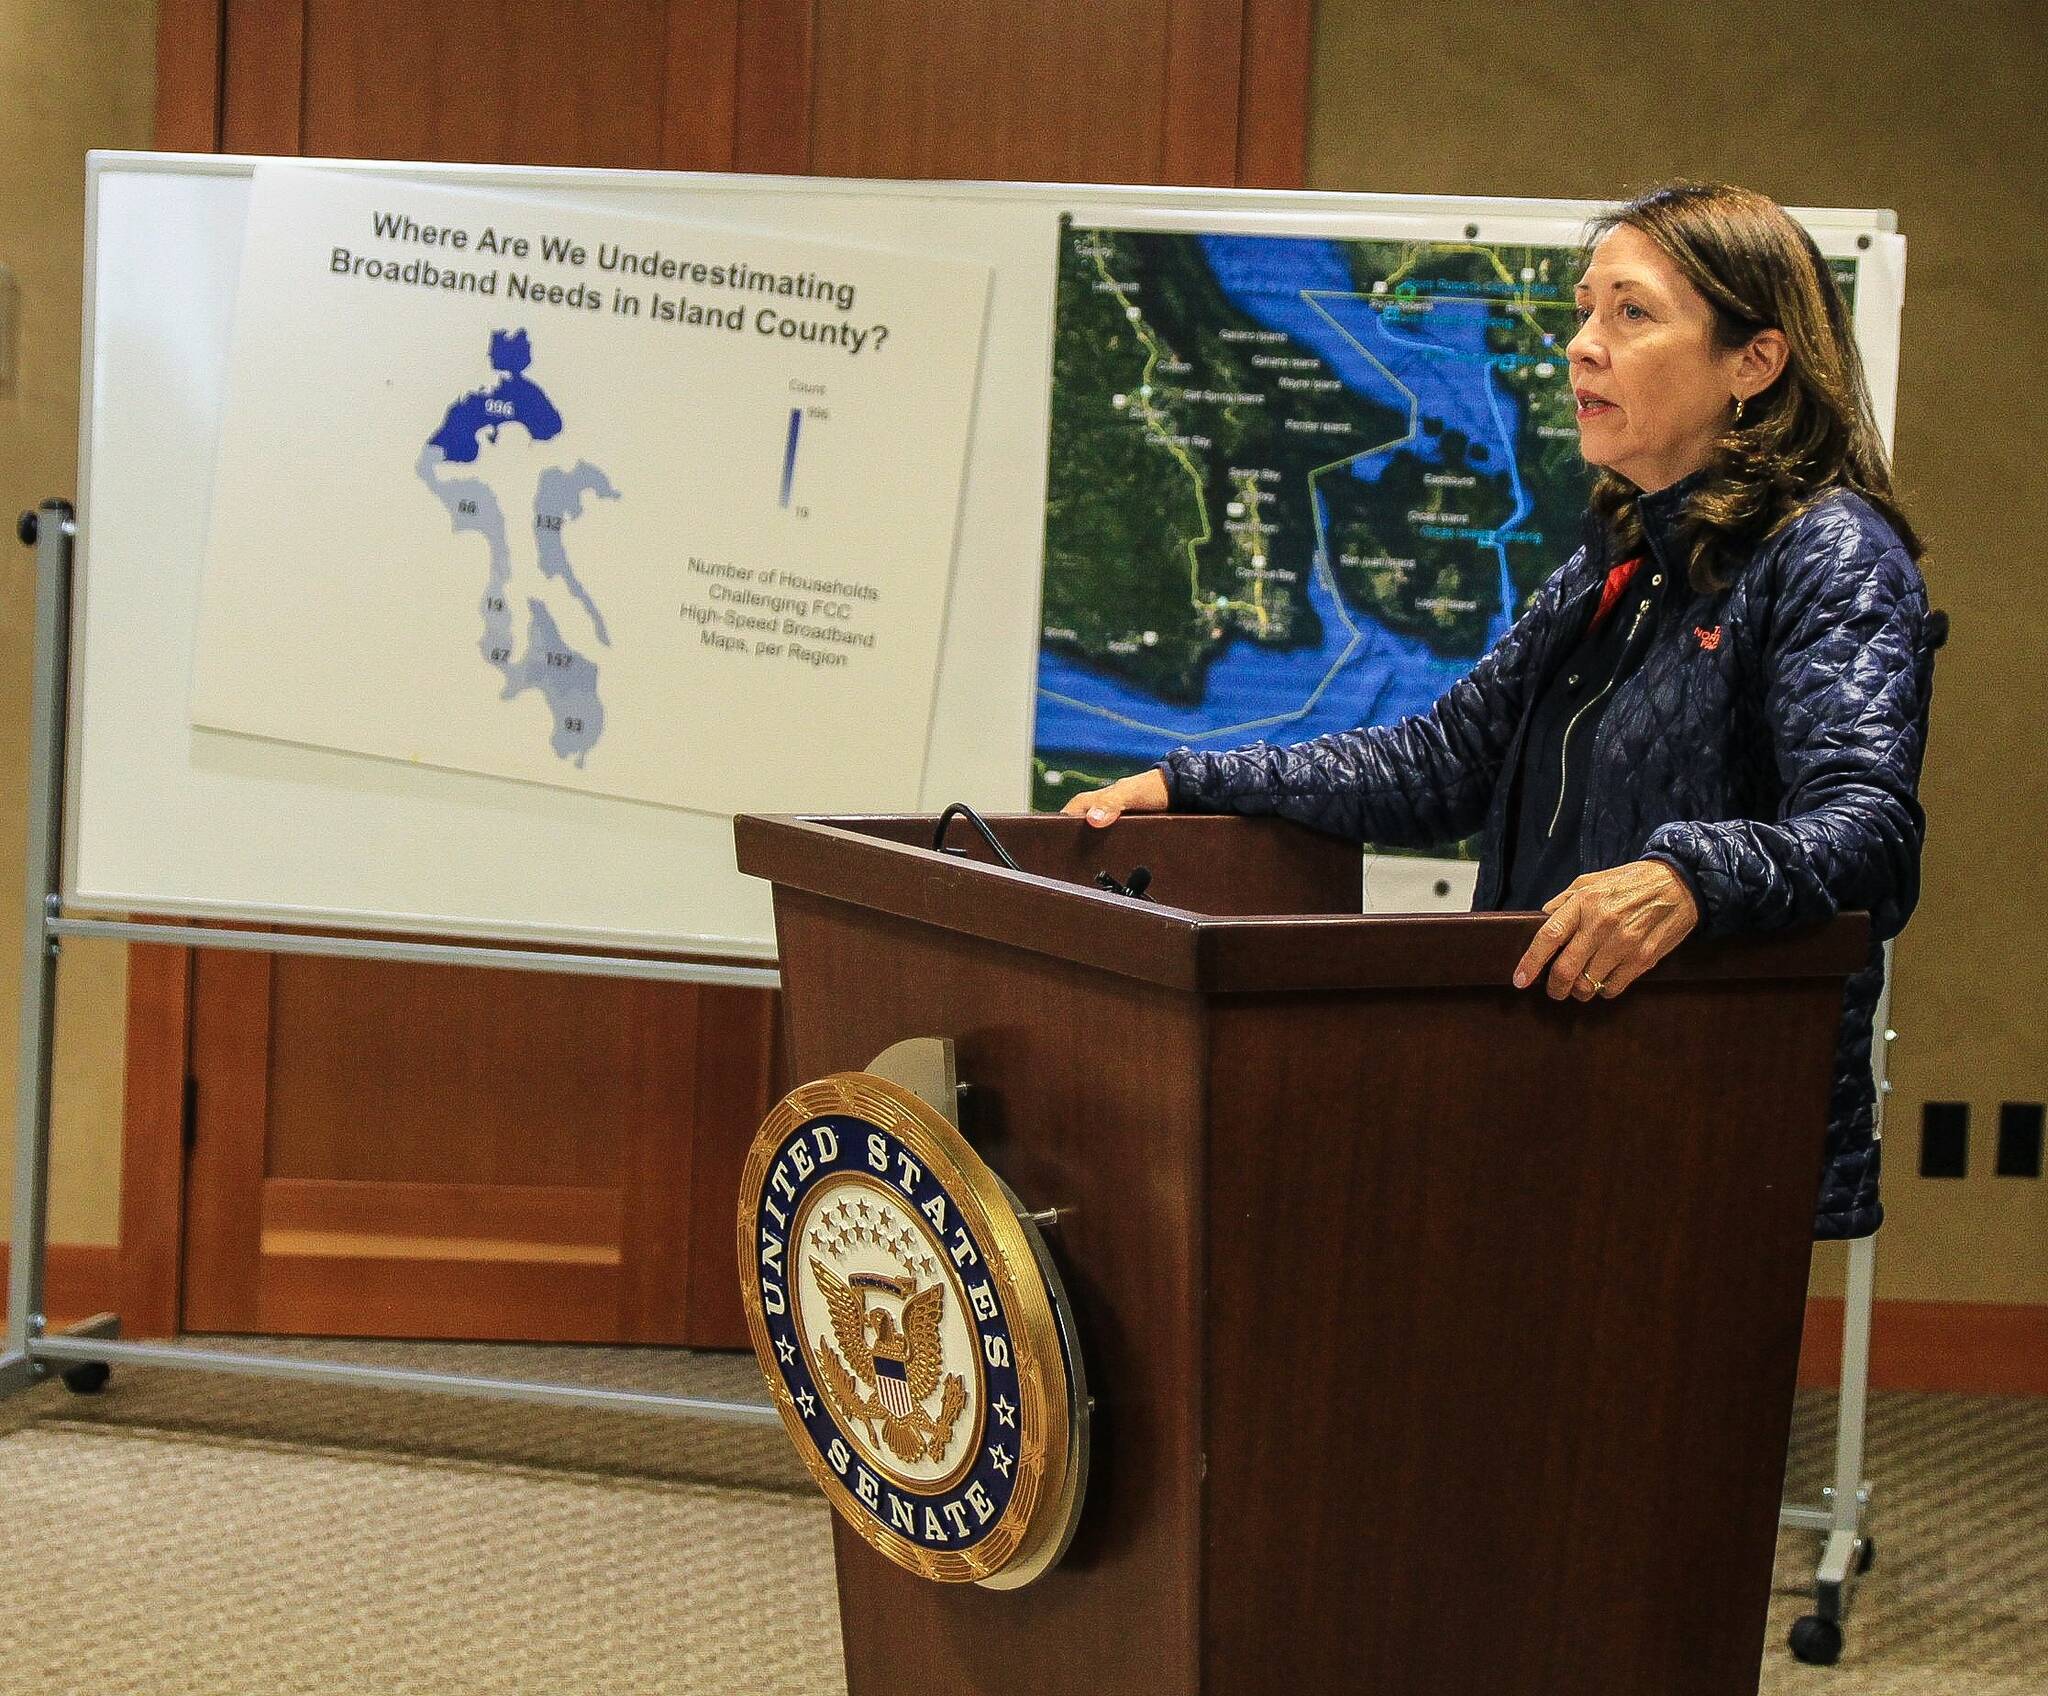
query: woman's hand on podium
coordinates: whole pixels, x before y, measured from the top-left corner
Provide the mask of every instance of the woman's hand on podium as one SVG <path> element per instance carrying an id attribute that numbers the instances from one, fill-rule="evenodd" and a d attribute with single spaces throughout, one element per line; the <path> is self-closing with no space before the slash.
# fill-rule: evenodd
<path id="1" fill-rule="evenodd" d="M 1699 922 L 1699 909 L 1684 879 L 1663 861 L 1642 860 L 1580 877 L 1543 907 L 1548 916 L 1513 973 L 1516 988 L 1530 986 L 1549 967 L 1546 992 L 1553 1000 L 1615 998 L 1672 950 Z"/>
<path id="2" fill-rule="evenodd" d="M 1062 809 L 1063 815 L 1084 817 L 1090 825 L 1099 828 L 1107 827 L 1125 812 L 1162 812 L 1168 810 L 1170 799 L 1163 772 L 1154 767 L 1118 780 L 1107 787 L 1073 796 Z"/>

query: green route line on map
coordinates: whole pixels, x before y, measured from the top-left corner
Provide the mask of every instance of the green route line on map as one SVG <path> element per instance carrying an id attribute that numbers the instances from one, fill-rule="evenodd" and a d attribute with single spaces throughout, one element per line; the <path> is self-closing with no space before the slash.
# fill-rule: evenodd
<path id="1" fill-rule="evenodd" d="M 1103 246 L 1095 244 L 1091 254 L 1103 284 L 1123 308 L 1126 318 L 1149 351 L 1140 379 L 1139 402 L 1146 426 L 1155 433 L 1190 477 L 1203 533 L 1184 544 L 1188 562 L 1191 610 L 1211 619 L 1233 611 L 1243 610 L 1243 605 L 1222 592 L 1204 601 L 1200 587 L 1198 550 L 1215 536 L 1205 497 L 1203 478 L 1179 444 L 1163 426 L 1163 414 L 1151 402 L 1152 375 L 1164 351 L 1145 324 L 1141 308 L 1131 302 L 1105 267 Z"/>
<path id="2" fill-rule="evenodd" d="M 1265 604 L 1264 590 L 1267 558 L 1261 525 L 1261 509 L 1263 498 L 1255 476 L 1242 472 L 1238 479 L 1240 505 L 1245 507 L 1253 552 L 1252 607 L 1262 637 L 1270 634 L 1271 620 Z"/>
<path id="3" fill-rule="evenodd" d="M 1506 304 L 1526 318 L 1530 329 L 1541 335 L 1545 333 L 1533 316 L 1537 304 L 1522 281 L 1511 274 L 1500 259 L 1497 249 L 1476 243 L 1442 241 L 1405 244 L 1403 263 L 1384 280 L 1390 290 L 1428 253 L 1442 251 L 1479 253 L 1485 257 L 1506 284 L 1515 291 L 1515 298 Z M 1558 301 L 1539 303 L 1561 308 L 1571 303 Z M 1416 295 L 1403 298 L 1435 300 L 1440 297 Z M 1455 299 L 1485 299 L 1480 297 L 1448 297 Z"/>
<path id="4" fill-rule="evenodd" d="M 1213 537 L 1201 477 L 1183 450 L 1161 423 L 1161 415 L 1151 403 L 1151 378 L 1163 351 L 1144 323 L 1142 311 L 1130 301 L 1106 268 L 1102 244 L 1093 245 L 1093 259 L 1102 281 L 1124 311 L 1126 318 L 1147 348 L 1148 357 L 1141 375 L 1138 399 L 1147 427 L 1157 434 L 1190 478 L 1202 524 L 1202 534 L 1185 544 L 1189 571 L 1191 607 L 1198 613 L 1214 614 L 1212 609 L 1205 608 L 1200 597 L 1198 549 Z"/>

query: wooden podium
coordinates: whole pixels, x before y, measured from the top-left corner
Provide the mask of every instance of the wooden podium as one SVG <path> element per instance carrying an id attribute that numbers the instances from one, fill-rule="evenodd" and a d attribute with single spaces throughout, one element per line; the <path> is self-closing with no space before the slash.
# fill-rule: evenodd
<path id="1" fill-rule="evenodd" d="M 1615 1002 L 1555 1003 L 1508 980 L 1539 921 L 1534 915 L 1361 917 L 1358 851 L 1283 823 L 1212 817 L 1133 817 L 1102 833 L 1054 816 L 990 821 L 1024 872 L 1001 869 L 963 825 L 972 859 L 931 852 L 929 817 L 737 820 L 739 866 L 772 882 L 795 1079 L 854 1069 L 909 1036 L 955 1039 L 971 1141 L 1028 1205 L 1063 1210 L 1055 1240 L 1096 1402 L 1090 1495 L 1062 1565 L 1020 1592 L 934 1584 L 899 1571 L 834 1521 L 849 1696 L 1336 1696 L 1752 1696 L 1757 1688 L 1842 979 L 1867 957 L 1864 915 L 1801 933 L 1685 945 Z M 1091 886 L 1141 864 L 1154 872 L 1149 903 Z"/>

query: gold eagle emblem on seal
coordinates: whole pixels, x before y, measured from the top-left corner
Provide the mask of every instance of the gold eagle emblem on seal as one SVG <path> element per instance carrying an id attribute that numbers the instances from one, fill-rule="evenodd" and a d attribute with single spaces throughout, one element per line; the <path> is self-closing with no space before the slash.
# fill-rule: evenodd
<path id="1" fill-rule="evenodd" d="M 866 1427 L 870 1440 L 907 1463 L 944 1460 L 954 1438 L 954 1427 L 969 1400 L 965 1382 L 960 1374 L 943 1372 L 941 1331 L 946 1287 L 936 1282 L 919 1289 L 909 1279 L 860 1272 L 845 1280 L 814 1258 L 809 1270 L 830 1314 L 837 1349 L 820 1337 L 814 1350 L 829 1396 L 842 1415 Z M 865 1303 L 869 1290 L 885 1290 L 902 1301 L 900 1326 L 885 1307 L 870 1310 Z M 943 1393 L 937 1416 L 925 1412 L 925 1402 Z"/>

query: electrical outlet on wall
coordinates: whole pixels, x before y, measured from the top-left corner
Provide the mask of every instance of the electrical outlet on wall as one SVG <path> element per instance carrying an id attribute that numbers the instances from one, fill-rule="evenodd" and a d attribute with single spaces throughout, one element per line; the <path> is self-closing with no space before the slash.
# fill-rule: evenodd
<path id="1" fill-rule="evenodd" d="M 1923 1104 L 1919 1173 L 1922 1178 L 1964 1178 L 1967 1174 L 1969 1108 L 1966 1102 L 1928 1102 Z"/>
<path id="2" fill-rule="evenodd" d="M 2009 1102 L 2001 1102 L 1995 1168 L 1995 1174 L 2002 1177 L 2041 1178 L 2043 1171 L 2044 1104 L 2039 1102 Z"/>

